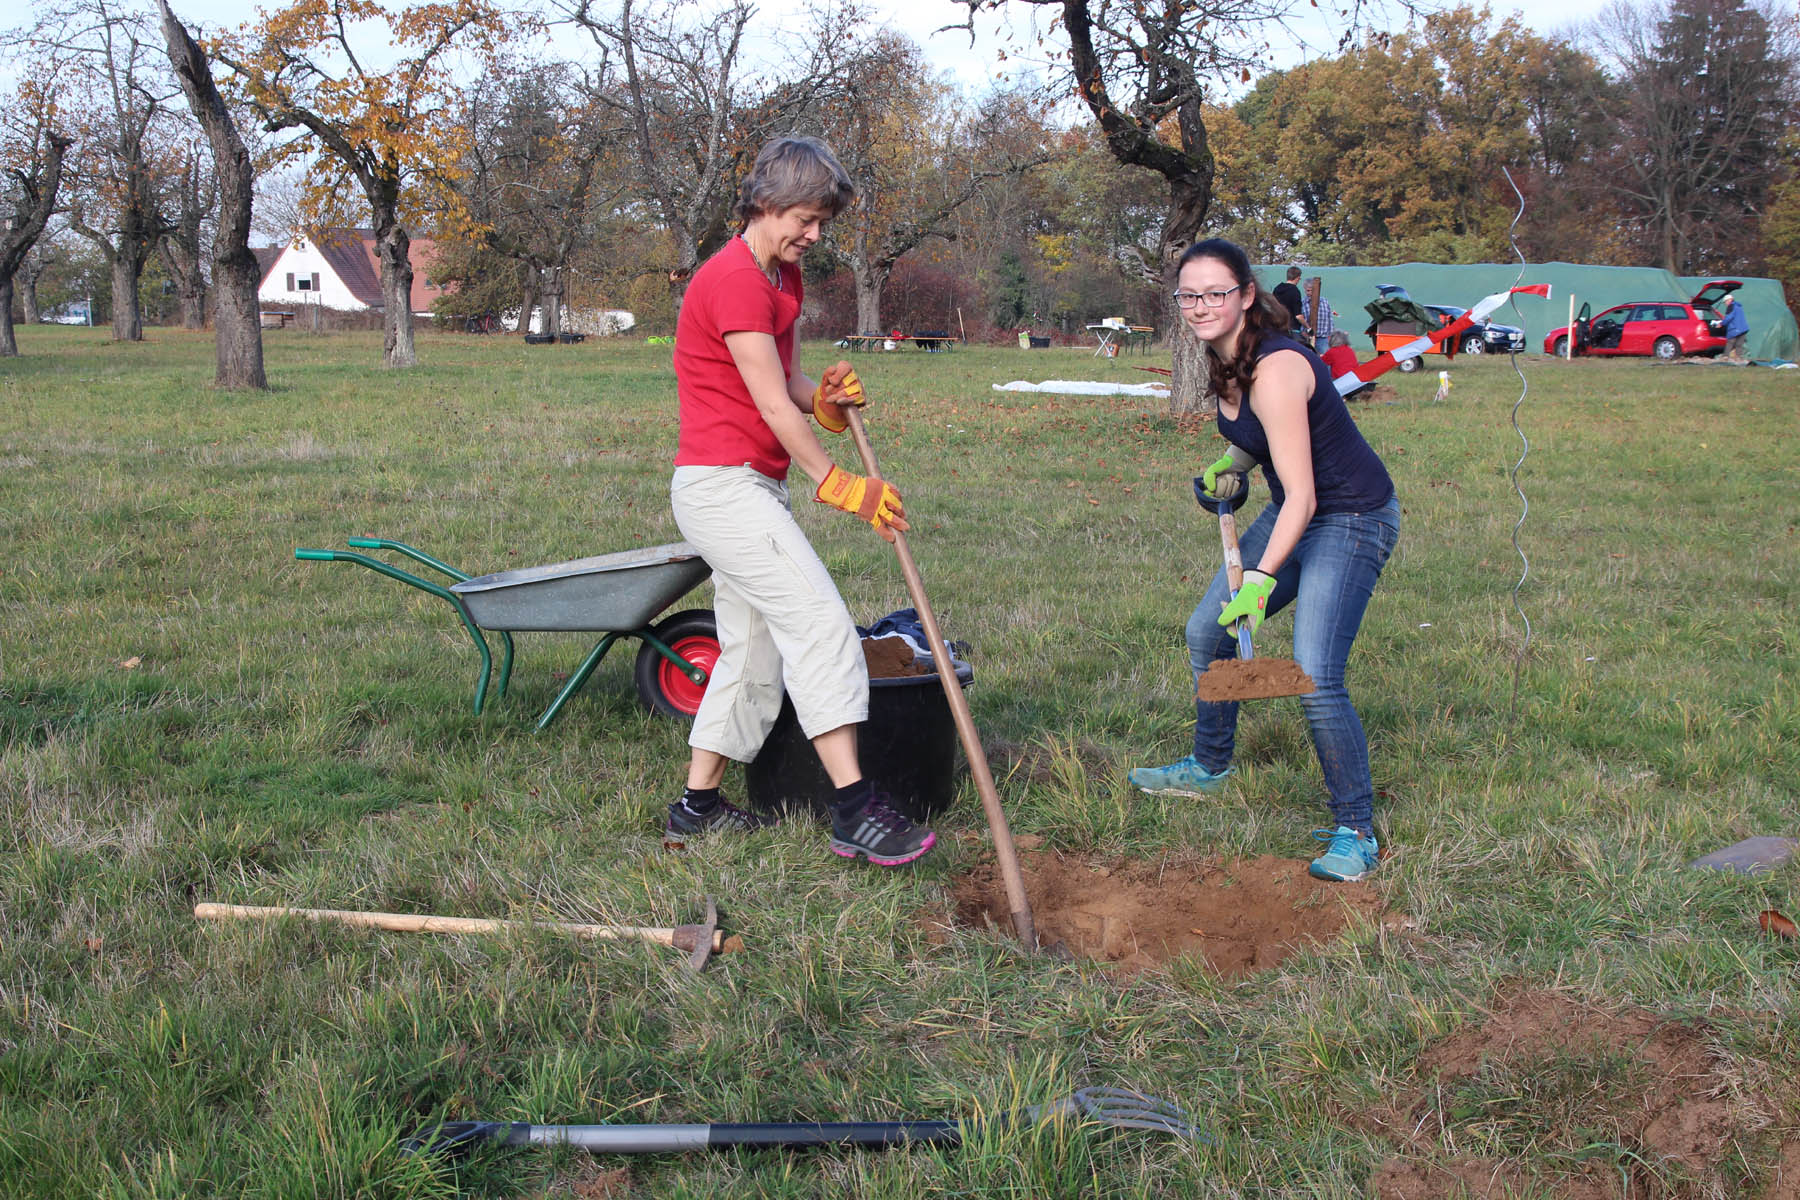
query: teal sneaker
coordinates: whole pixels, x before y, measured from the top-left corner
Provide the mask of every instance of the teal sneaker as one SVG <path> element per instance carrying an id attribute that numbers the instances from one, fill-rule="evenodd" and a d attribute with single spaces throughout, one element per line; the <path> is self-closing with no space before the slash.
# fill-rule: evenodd
<path id="1" fill-rule="evenodd" d="M 1373 835 L 1363 835 L 1351 828 L 1341 826 L 1334 830 L 1318 830 L 1313 833 L 1316 839 L 1328 843 L 1325 853 L 1311 863 L 1309 870 L 1312 876 L 1322 879 L 1341 882 L 1354 882 L 1362 879 L 1378 865 L 1379 848 L 1377 840 Z"/>
<path id="2" fill-rule="evenodd" d="M 1217 789 L 1232 772 L 1230 766 L 1215 774 L 1203 767 L 1194 756 L 1190 755 L 1175 763 L 1161 767 L 1134 768 L 1129 773 L 1129 783 L 1148 793 L 1187 796 L 1200 796 L 1206 791 Z"/>

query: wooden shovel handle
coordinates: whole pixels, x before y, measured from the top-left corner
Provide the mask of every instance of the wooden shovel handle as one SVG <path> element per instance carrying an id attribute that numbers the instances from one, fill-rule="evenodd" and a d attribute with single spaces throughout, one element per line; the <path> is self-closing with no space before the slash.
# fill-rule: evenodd
<path id="1" fill-rule="evenodd" d="M 526 929 L 551 930 L 600 940 L 637 939 L 692 952 L 704 927 L 692 925 L 668 928 L 601 925 L 551 921 L 535 922 L 383 912 L 235 905 L 205 902 L 195 905 L 194 916 L 200 919 L 269 919 L 290 916 L 393 931 L 466 934 Z M 723 934 L 716 929 L 711 931 L 713 952 L 723 951 Z"/>
<path id="2" fill-rule="evenodd" d="M 994 842 L 996 854 L 1016 935 L 1030 950 L 1037 950 L 1035 926 L 1008 823 L 966 699 L 949 653 L 928 600 L 921 575 L 902 531 L 892 529 L 897 556 L 911 597 L 918 612 L 971 771 Z M 881 478 L 879 466 L 857 406 L 845 407 L 850 431 L 869 477 Z"/>

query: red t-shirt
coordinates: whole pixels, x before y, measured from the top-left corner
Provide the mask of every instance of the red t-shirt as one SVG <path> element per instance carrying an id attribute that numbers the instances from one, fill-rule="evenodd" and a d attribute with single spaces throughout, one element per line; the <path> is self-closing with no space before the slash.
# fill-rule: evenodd
<path id="1" fill-rule="evenodd" d="M 1355 351 L 1348 345 L 1330 346 L 1320 358 L 1328 369 L 1333 380 L 1355 370 L 1359 364 Z"/>
<path id="2" fill-rule="evenodd" d="M 742 237 L 735 237 L 697 270 L 685 293 L 678 321 L 673 360 L 677 376 L 680 428 L 675 465 L 748 465 L 774 479 L 785 479 L 792 459 L 762 417 L 724 340 L 725 333 L 761 332 L 773 335 L 784 376 L 792 373 L 796 323 L 803 299 L 799 268 L 784 263 L 779 267 L 780 289 L 772 286 Z"/>

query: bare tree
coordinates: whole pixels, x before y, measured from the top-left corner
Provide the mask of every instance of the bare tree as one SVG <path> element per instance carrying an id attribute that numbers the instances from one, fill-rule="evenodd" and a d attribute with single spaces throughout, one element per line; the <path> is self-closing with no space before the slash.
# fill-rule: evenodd
<path id="1" fill-rule="evenodd" d="M 184 329 L 199 330 L 205 327 L 208 283 L 203 260 L 211 229 L 211 219 L 218 202 L 218 181 L 209 156 L 192 142 L 180 151 L 182 164 L 166 191 L 165 234 L 158 245 L 159 255 L 176 289 Z"/>
<path id="2" fill-rule="evenodd" d="M 1212 199 L 1215 167 L 1204 112 L 1209 89 L 1232 79 L 1247 79 L 1251 68 L 1260 64 L 1258 48 L 1268 28 L 1285 20 L 1288 0 L 1168 0 L 1159 4 L 1137 0 L 961 0 L 969 10 L 971 35 L 976 14 L 1013 5 L 1047 11 L 1058 20 L 1066 46 L 1072 89 L 1091 114 L 1117 161 L 1160 175 L 1167 189 L 1167 210 L 1155 248 L 1138 248 L 1136 268 L 1142 278 L 1172 294 L 1175 262 L 1203 231 Z M 1179 413 L 1208 410 L 1204 357 L 1193 338 L 1170 337 L 1173 360 L 1172 408 Z M 1170 331 L 1182 328 L 1173 300 L 1165 301 L 1164 322 Z"/>
<path id="3" fill-rule="evenodd" d="M 1643 249 L 1678 275 L 1731 267 L 1754 255 L 1754 230 L 1782 162 L 1779 146 L 1793 97 L 1795 78 L 1791 17 L 1778 13 L 1773 20 L 1754 4 L 1731 0 L 1659 0 L 1638 6 L 1621 3 L 1600 18 L 1590 40 L 1623 84 L 1623 138 L 1610 185 L 1643 235 Z"/>
<path id="4" fill-rule="evenodd" d="M 215 292 L 215 386 L 234 389 L 261 389 L 266 387 L 257 293 L 262 273 L 250 246 L 255 168 L 237 125 L 214 80 L 206 54 L 170 10 L 166 0 L 159 0 L 162 33 L 170 61 L 190 108 L 205 131 L 210 147 L 219 204 L 213 243 L 213 280 Z"/>
<path id="5" fill-rule="evenodd" d="M 881 294 L 899 260 L 931 238 L 954 239 L 957 213 L 998 181 L 1015 178 L 1055 157 L 1045 146 L 1017 147 L 981 135 L 981 120 L 963 121 L 956 101 L 931 77 L 916 44 L 891 32 L 875 38 L 844 71 L 844 102 L 834 107 L 825 130 L 858 189 L 854 208 L 838 220 L 831 236 L 850 262 L 855 284 L 858 332 L 881 332 Z"/>
<path id="6" fill-rule="evenodd" d="M 139 15 L 121 10 L 110 0 L 76 0 L 70 7 L 43 15 L 33 40 L 64 57 L 70 93 L 80 95 L 81 103 L 69 106 L 78 141 L 69 206 L 68 227 L 94 244 L 109 264 L 112 284 L 112 335 L 117 342 L 142 340 L 142 315 L 138 290 L 144 266 L 167 230 L 162 208 L 169 169 L 170 103 L 177 92 L 150 40 L 154 37 Z"/>
<path id="7" fill-rule="evenodd" d="M 533 307 L 543 307 L 545 333 L 560 334 L 571 266 L 578 244 L 591 239 L 593 210 L 619 200 L 631 183 L 629 172 L 615 169 L 600 177 L 603 162 L 615 166 L 625 138 L 614 120 L 617 109 L 597 99 L 607 87 L 605 58 L 597 68 L 581 72 L 567 64 L 535 64 L 493 71 L 471 93 L 468 115 L 470 150 L 459 189 L 470 223 L 467 235 L 470 269 L 477 271 L 495 255 L 515 265 L 523 291 L 518 330 L 527 331 Z"/>
<path id="8" fill-rule="evenodd" d="M 4 112 L 4 125 L 0 127 L 0 160 L 4 165 L 4 179 L 0 183 L 0 357 L 17 357 L 18 351 L 12 318 L 13 277 L 45 229 L 55 209 L 70 140 L 57 129 L 55 99 L 47 92 L 27 83 Z"/>
<path id="9" fill-rule="evenodd" d="M 697 265 L 732 233 L 731 208 L 736 186 L 764 141 L 792 131 L 833 99 L 839 76 L 835 64 L 841 47 L 852 44 L 861 14 L 849 4 L 813 14 L 814 27 L 792 40 L 809 48 L 805 59 L 785 62 L 776 75 L 760 75 L 746 61 L 745 32 L 756 11 L 750 0 L 731 0 L 723 7 L 696 17 L 674 0 L 623 0 L 616 16 L 601 16 L 592 0 L 559 0 L 566 19 L 584 29 L 601 49 L 623 66 L 624 87 L 599 97 L 619 110 L 629 129 L 637 171 L 674 246 L 669 282 L 679 296 Z"/>

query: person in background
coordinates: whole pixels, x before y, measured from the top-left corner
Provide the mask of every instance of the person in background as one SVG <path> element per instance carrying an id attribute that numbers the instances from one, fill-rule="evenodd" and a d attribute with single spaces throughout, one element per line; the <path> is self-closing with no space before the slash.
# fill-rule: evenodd
<path id="1" fill-rule="evenodd" d="M 831 433 L 847 429 L 846 406 L 867 403 L 861 385 L 846 361 L 835 364 L 818 384 L 798 369 L 795 327 L 802 305 L 801 258 L 855 194 L 849 177 L 825 142 L 809 137 L 782 137 L 765 144 L 740 189 L 736 210 L 740 232 L 695 272 L 680 309 L 674 355 L 681 428 L 670 493 L 676 524 L 712 568 L 720 652 L 690 733 L 691 756 L 684 795 L 669 806 L 664 841 L 672 847 L 707 832 L 753 829 L 769 820 L 727 804 L 719 794 L 728 760 L 753 761 L 777 719 L 785 690 L 835 789 L 830 850 L 887 867 L 909 863 L 933 848 L 935 834 L 909 821 L 861 771 L 856 727 L 868 717 L 869 681 L 859 636 L 832 579 L 792 515 L 786 477 L 796 463 L 815 485 L 814 499 L 864 520 L 889 541 L 908 527 L 901 497 L 891 485 L 837 468 L 810 427 L 808 414 Z"/>
<path id="2" fill-rule="evenodd" d="M 1316 310 L 1309 303 L 1306 307 L 1305 320 L 1312 333 L 1311 347 L 1322 359 L 1330 345 L 1329 339 L 1335 329 L 1335 312 L 1321 294 Z"/>
<path id="3" fill-rule="evenodd" d="M 1742 305 L 1736 301 L 1734 293 L 1728 293 L 1721 299 L 1722 335 L 1728 340 L 1723 354 L 1726 359 L 1736 362 L 1746 361 L 1745 348 L 1749 326 L 1746 313 Z"/>
<path id="4" fill-rule="evenodd" d="M 1359 360 L 1350 345 L 1348 336 L 1341 331 L 1332 330 L 1328 338 L 1328 345 L 1320 355 L 1321 360 L 1327 368 L 1334 380 L 1355 369 L 1359 364 Z"/>
<path id="5" fill-rule="evenodd" d="M 1274 298 L 1290 313 L 1289 328 L 1296 330 L 1305 330 L 1305 300 L 1297 284 L 1302 275 L 1300 267 L 1288 267 L 1284 281 L 1273 289 Z"/>
<path id="6" fill-rule="evenodd" d="M 1345 687 L 1345 666 L 1374 587 L 1398 540 L 1401 510 L 1390 475 L 1358 429 L 1320 359 L 1282 331 L 1282 317 L 1273 300 L 1259 291 L 1242 248 L 1217 237 L 1190 246 L 1178 264 L 1176 300 L 1190 333 L 1206 346 L 1210 392 L 1218 400 L 1218 430 L 1231 443 L 1229 452 L 1207 467 L 1199 483 L 1209 496 L 1229 500 L 1247 485 L 1246 471 L 1261 466 L 1273 497 L 1240 538 L 1244 577 L 1235 600 L 1221 568 L 1187 623 L 1186 638 L 1195 679 L 1215 660 L 1237 656 L 1235 624 L 1247 619 L 1253 632 L 1267 616 L 1294 605 L 1294 655 L 1317 688 L 1300 698 L 1323 772 L 1335 827 L 1315 834 L 1328 845 L 1309 868 L 1312 875 L 1335 881 L 1357 881 L 1377 866 L 1379 848 L 1373 824 L 1374 791 L 1364 730 Z M 1146 792 L 1194 796 L 1220 786 L 1232 771 L 1238 704 L 1197 700 L 1193 753 L 1172 765 L 1131 770 L 1130 782 Z"/>

